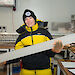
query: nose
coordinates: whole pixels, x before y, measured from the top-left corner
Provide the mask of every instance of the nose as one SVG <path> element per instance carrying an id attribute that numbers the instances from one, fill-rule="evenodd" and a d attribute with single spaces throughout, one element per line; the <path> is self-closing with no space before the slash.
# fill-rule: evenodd
<path id="1" fill-rule="evenodd" d="M 30 20 L 28 17 L 27 21 L 29 22 Z"/>

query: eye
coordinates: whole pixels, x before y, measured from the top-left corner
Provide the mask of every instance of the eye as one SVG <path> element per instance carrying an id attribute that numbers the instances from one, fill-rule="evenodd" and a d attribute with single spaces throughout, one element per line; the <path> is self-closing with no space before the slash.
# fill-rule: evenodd
<path id="1" fill-rule="evenodd" d="M 29 18 L 32 19 L 32 17 Z"/>

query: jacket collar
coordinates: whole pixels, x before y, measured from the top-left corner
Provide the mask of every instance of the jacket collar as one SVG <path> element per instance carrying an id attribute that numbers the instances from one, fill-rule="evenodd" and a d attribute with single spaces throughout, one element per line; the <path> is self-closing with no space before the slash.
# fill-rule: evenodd
<path id="1" fill-rule="evenodd" d="M 26 29 L 28 32 L 35 31 L 38 29 L 38 24 L 37 22 L 34 26 L 30 27 L 26 26 Z"/>

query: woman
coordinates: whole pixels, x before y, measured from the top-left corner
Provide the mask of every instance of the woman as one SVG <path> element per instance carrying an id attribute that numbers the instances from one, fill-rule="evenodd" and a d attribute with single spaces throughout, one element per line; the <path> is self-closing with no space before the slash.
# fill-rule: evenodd
<path id="1" fill-rule="evenodd" d="M 22 25 L 19 29 L 15 30 L 20 34 L 16 41 L 15 50 L 20 49 L 24 47 L 30 46 L 36 44 L 40 43 L 53 39 L 50 33 L 45 29 L 40 27 L 39 22 L 43 22 L 41 21 L 37 21 L 37 19 L 33 11 L 26 9 L 23 14 L 23 17 L 24 25 Z M 54 57 L 55 54 L 61 52 L 62 46 L 63 48 L 61 41 L 57 41 L 53 44 L 55 44 L 53 48 L 50 50 L 48 50 L 34 54 L 26 56 L 22 58 L 22 68 L 20 74 L 21 75 L 52 75 L 51 69 L 50 66 L 50 57 Z"/>

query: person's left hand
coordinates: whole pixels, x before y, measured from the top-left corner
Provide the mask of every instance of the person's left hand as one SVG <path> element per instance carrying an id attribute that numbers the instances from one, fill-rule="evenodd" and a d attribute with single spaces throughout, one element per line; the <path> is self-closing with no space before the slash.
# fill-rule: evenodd
<path id="1" fill-rule="evenodd" d="M 63 48 L 63 45 L 61 41 L 59 40 L 54 42 L 54 47 L 52 49 L 53 52 L 60 53 Z"/>

